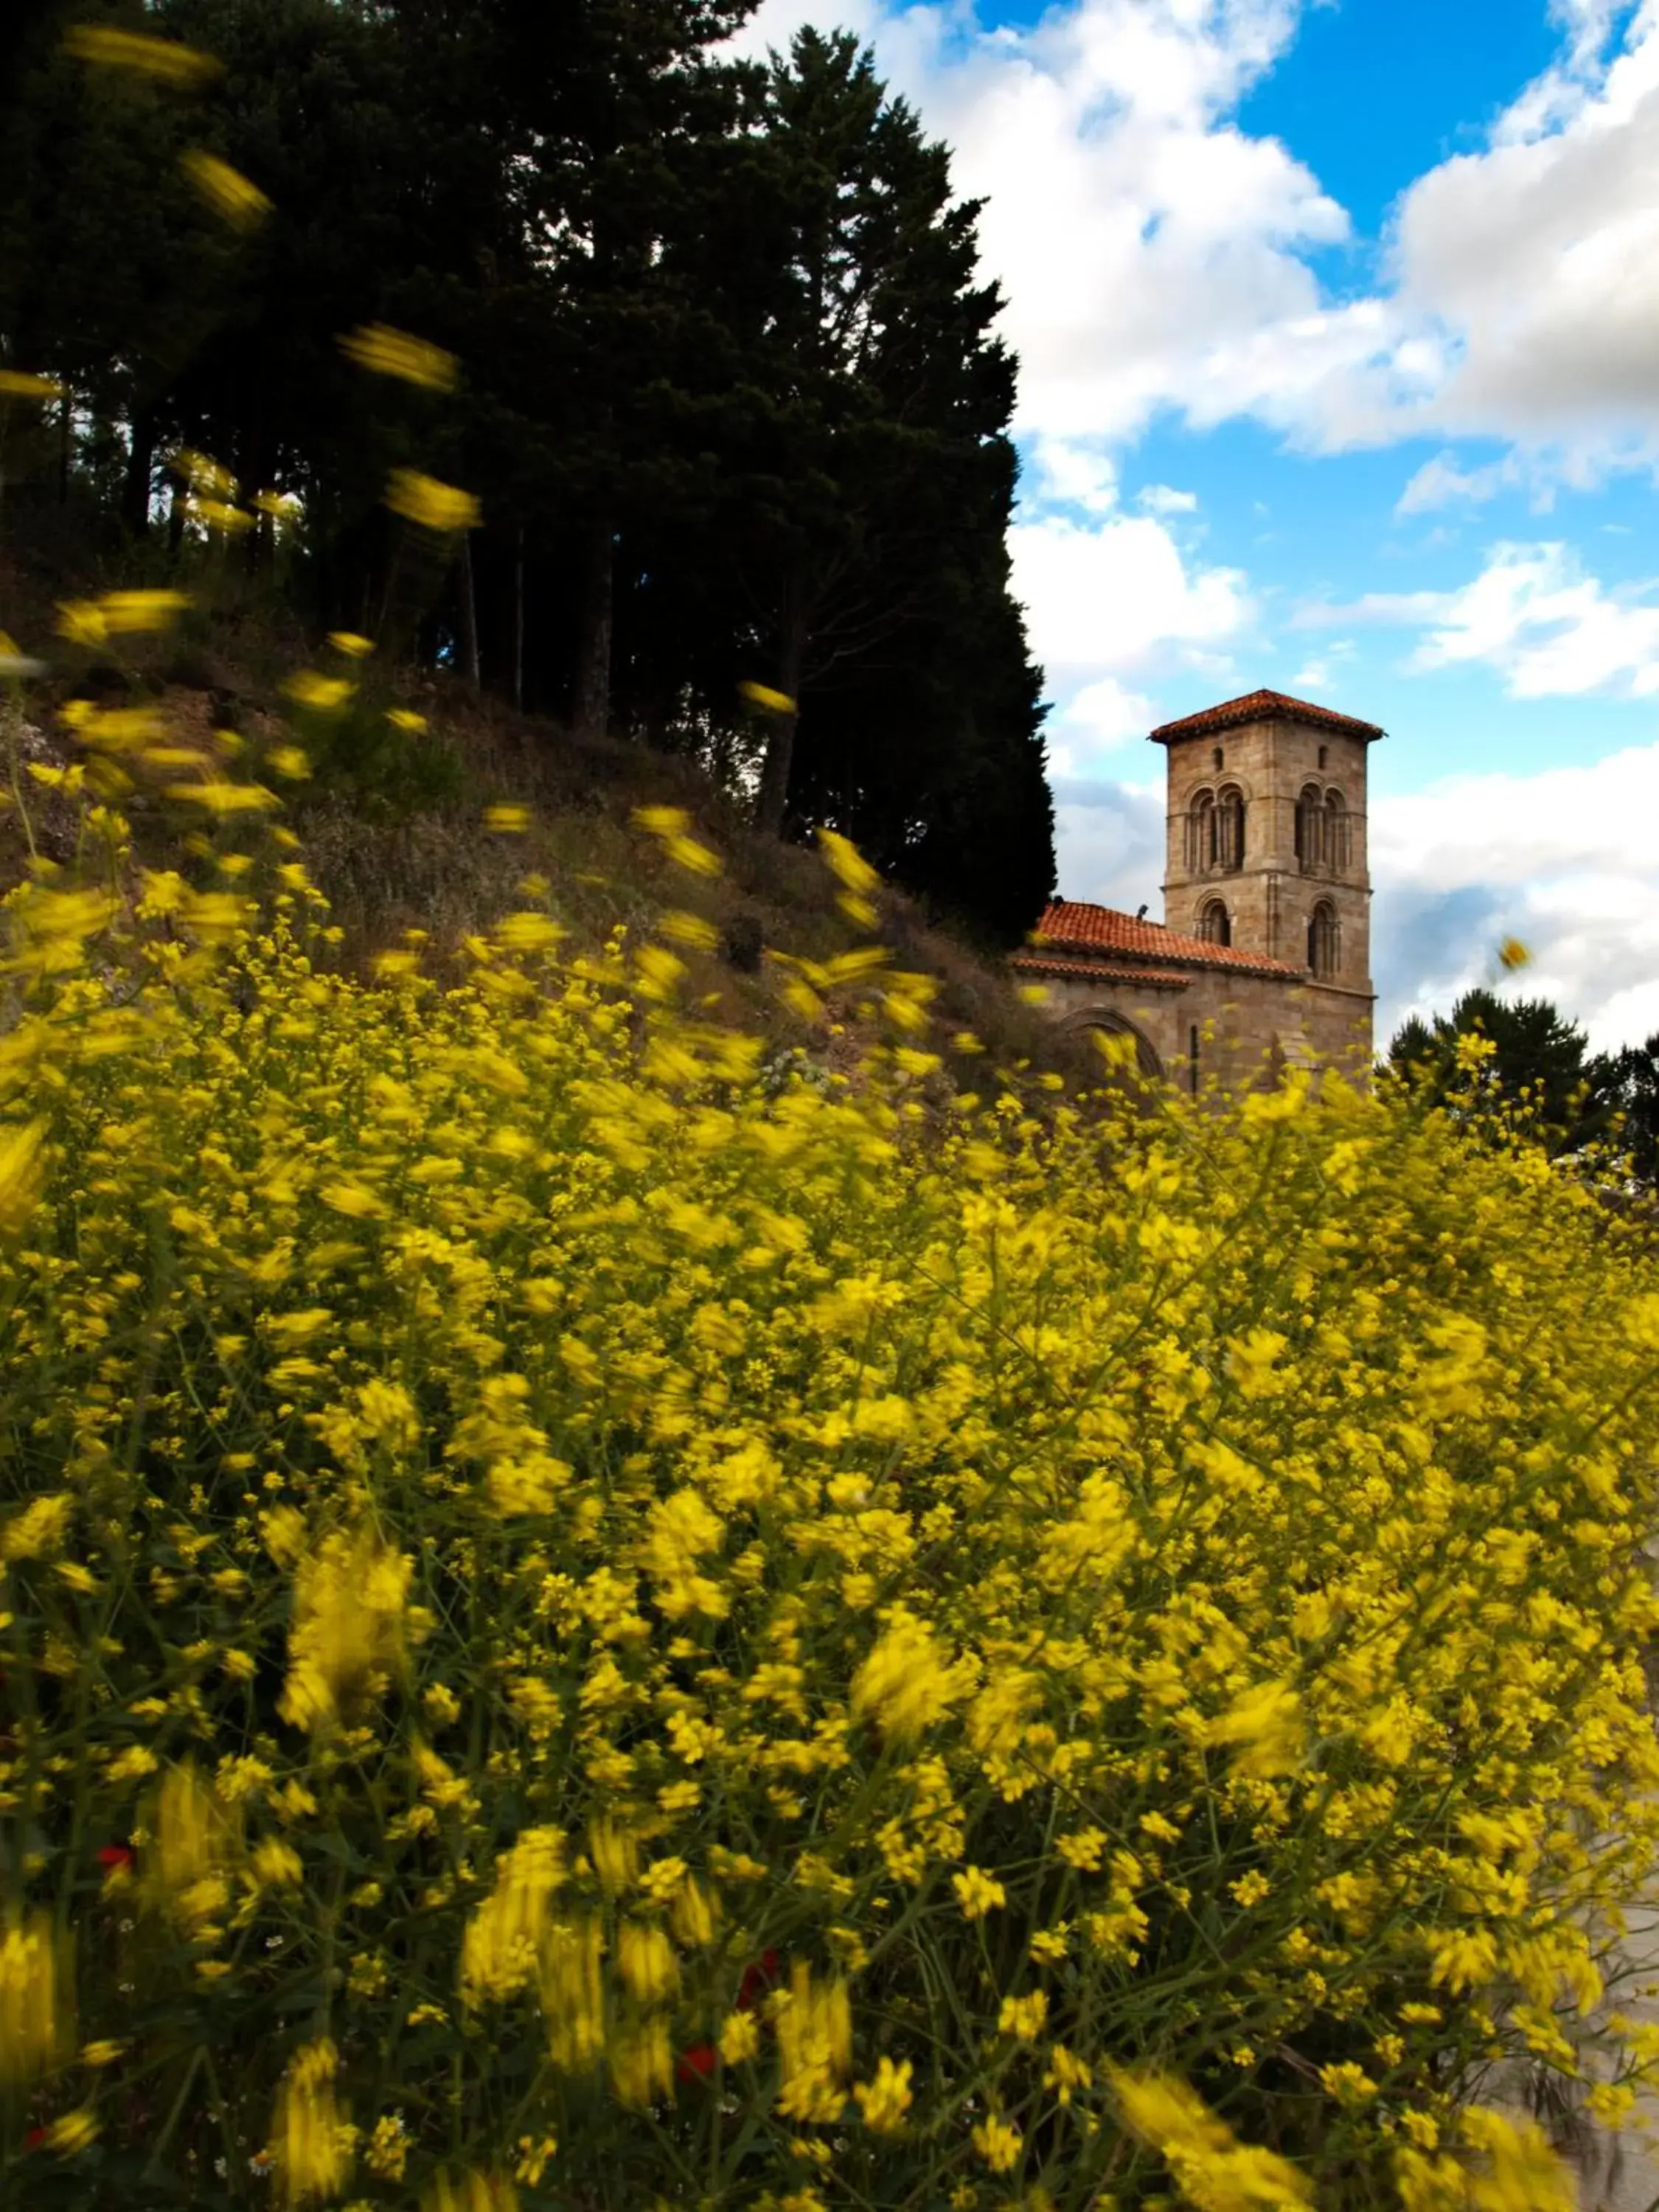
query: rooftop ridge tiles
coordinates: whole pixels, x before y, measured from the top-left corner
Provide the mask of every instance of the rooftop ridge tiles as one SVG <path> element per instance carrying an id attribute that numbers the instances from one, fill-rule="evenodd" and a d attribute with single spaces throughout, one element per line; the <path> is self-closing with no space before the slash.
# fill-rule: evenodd
<path id="1" fill-rule="evenodd" d="M 1386 736 L 1382 727 L 1331 708 L 1263 688 L 1154 728 L 1149 734 L 1149 741 L 1162 744 L 1239 726 L 1255 720 L 1298 720 L 1314 726 L 1362 737 L 1369 743 Z"/>

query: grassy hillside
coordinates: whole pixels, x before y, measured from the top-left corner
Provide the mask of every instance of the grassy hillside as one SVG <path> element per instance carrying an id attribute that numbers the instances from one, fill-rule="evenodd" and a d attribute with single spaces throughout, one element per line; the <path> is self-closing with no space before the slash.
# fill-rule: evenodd
<path id="1" fill-rule="evenodd" d="M 78 810 L 27 772 L 64 768 L 74 752 L 61 717 L 78 700 L 155 707 L 179 743 L 211 748 L 225 732 L 262 760 L 299 738 L 314 766 L 305 780 L 282 785 L 285 816 L 340 933 L 337 957 L 349 970 L 370 972 L 377 955 L 413 941 L 438 975 L 466 939 L 524 901 L 526 879 L 565 931 L 573 953 L 598 953 L 619 929 L 636 941 L 672 913 L 705 924 L 702 945 L 688 929 L 678 941 L 708 1017 L 759 1033 L 778 1054 L 803 1049 L 833 1064 L 856 1057 L 857 1009 L 837 1003 L 835 1020 L 806 1021 L 782 994 L 799 960 L 825 963 L 872 939 L 837 908 L 838 885 L 815 851 L 754 832 L 739 770 L 722 787 L 698 761 L 623 742 L 581 740 L 554 721 L 518 714 L 459 678 L 348 657 L 302 635 L 258 588 L 221 568 L 167 631 L 91 644 L 65 638 L 64 608 L 113 580 L 39 545 L 27 554 L 0 552 L 0 626 L 49 670 L 22 695 L 15 742 L 29 830 L 15 805 L 0 817 L 0 884 L 15 883 L 28 866 L 30 836 L 46 858 L 67 865 L 75 852 Z M 973 945 L 900 892 L 883 891 L 874 932 L 900 969 L 928 973 L 939 985 L 929 1042 L 958 1078 L 981 1079 L 986 1055 L 1083 1079 L 1099 1074 L 1099 1061 L 1024 1001 L 994 950 Z M 701 877 L 676 866 L 635 821 L 640 809 L 682 809 L 695 836 L 721 855 L 721 872 Z M 143 864 L 191 866 L 175 817 L 139 793 L 123 799 Z M 357 687 L 349 708 L 322 714 L 294 699 L 295 678 L 307 670 Z M 487 825 L 499 808 L 523 810 L 524 826 L 505 833 Z M 393 728 L 387 714 L 418 718 L 424 728 Z"/>

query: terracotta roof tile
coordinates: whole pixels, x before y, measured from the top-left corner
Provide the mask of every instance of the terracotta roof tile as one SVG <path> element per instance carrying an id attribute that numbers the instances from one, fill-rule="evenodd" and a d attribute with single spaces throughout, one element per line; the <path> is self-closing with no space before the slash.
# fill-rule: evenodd
<path id="1" fill-rule="evenodd" d="M 1128 955 L 1134 962 L 1227 969 L 1238 972 L 1304 981 L 1304 970 L 1262 955 L 1174 932 L 1139 917 L 1086 902 L 1055 899 L 1047 908 L 1035 932 L 1030 952 L 1014 956 L 1018 962 L 1074 951 Z M 1079 972 L 1100 973 L 1097 963 L 1089 961 Z"/>
<path id="2" fill-rule="evenodd" d="M 1264 688 L 1154 729 L 1150 734 L 1152 742 L 1163 744 L 1264 720 L 1294 720 L 1373 741 L 1386 735 L 1381 727 L 1348 715 Z"/>
<path id="3" fill-rule="evenodd" d="M 1081 977 L 1178 993 L 1188 988 L 1189 979 L 1175 969 L 1136 968 L 1109 963 L 1101 958 L 1053 952 L 1044 949 L 1035 948 L 1014 953 L 1010 963 L 1024 974 Z"/>

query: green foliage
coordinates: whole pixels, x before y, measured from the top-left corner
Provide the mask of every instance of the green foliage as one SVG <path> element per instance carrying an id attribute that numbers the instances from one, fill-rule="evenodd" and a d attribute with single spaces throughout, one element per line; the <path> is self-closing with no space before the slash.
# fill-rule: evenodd
<path id="1" fill-rule="evenodd" d="M 169 501 L 172 554 L 188 565 L 193 536 L 167 457 L 182 446 L 213 455 L 240 487 L 295 498 L 302 526 L 261 521 L 228 551 L 233 568 L 270 574 L 308 625 L 369 632 L 386 653 L 479 672 L 485 686 L 596 735 L 608 726 L 702 756 L 740 781 L 756 750 L 737 702 L 739 680 L 757 677 L 802 704 L 793 763 L 775 759 L 768 827 L 839 823 L 899 878 L 1001 942 L 1020 937 L 1053 883 L 1038 690 L 1007 576 L 1013 364 L 991 331 L 999 301 L 976 276 L 975 209 L 952 198 L 946 149 L 927 141 L 849 39 L 805 34 L 768 69 L 720 55 L 750 0 L 572 0 L 559 8 L 453 0 L 158 0 L 145 24 L 219 57 L 225 71 L 210 94 L 183 95 L 71 62 L 56 43 L 65 20 L 127 21 L 119 5 L 43 12 L 24 37 L 0 172 L 0 359 L 62 377 L 74 397 L 66 444 L 48 416 L 2 428 L 13 542 L 47 544 L 47 512 L 71 477 L 133 535 L 155 534 Z M 380 505 L 389 469 L 415 459 L 482 501 L 466 564 L 424 554 Z M 375 319 L 416 331 L 460 356 L 460 388 L 442 398 L 365 377 L 340 356 L 339 334 Z M 193 201 L 176 165 L 196 143 L 230 161 L 276 203 L 257 233 L 232 239 Z M 772 727 L 773 753 L 796 736 L 792 719 Z"/>
<path id="2" fill-rule="evenodd" d="M 1510 1116 L 1510 1126 L 1528 1129 L 1553 1153 L 1571 1153 L 1613 1133 L 1619 1100 L 1615 1066 L 1604 1056 L 1589 1055 L 1585 1032 L 1547 1000 L 1508 999 L 1478 987 L 1460 996 L 1449 1016 L 1436 1016 L 1431 1025 L 1415 1016 L 1409 1018 L 1389 1043 L 1389 1063 L 1395 1071 L 1440 1098 L 1457 1092 L 1471 1111 L 1483 1101 Z M 1468 1038 L 1481 1038 L 1492 1049 L 1480 1059 L 1481 1080 L 1471 1106 L 1459 1042 Z"/>

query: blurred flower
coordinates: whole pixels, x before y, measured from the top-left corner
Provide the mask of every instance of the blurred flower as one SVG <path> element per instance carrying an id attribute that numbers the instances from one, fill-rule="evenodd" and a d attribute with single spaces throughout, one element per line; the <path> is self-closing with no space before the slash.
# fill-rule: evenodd
<path id="1" fill-rule="evenodd" d="M 1504 969 L 1513 971 L 1529 963 L 1531 957 L 1529 949 L 1518 939 L 1510 937 L 1504 939 L 1498 948 L 1498 957 Z"/>
<path id="2" fill-rule="evenodd" d="M 400 708 L 387 709 L 386 720 L 393 728 L 408 734 L 423 733 L 428 726 L 427 717 L 414 710 Z"/>
<path id="3" fill-rule="evenodd" d="M 64 397 L 64 387 L 58 382 L 48 377 L 0 368 L 0 398 L 28 398 L 46 402 Z"/>
<path id="4" fill-rule="evenodd" d="M 180 167 L 204 203 L 234 228 L 252 229 L 271 212 L 272 202 L 257 185 L 221 159 L 198 148 L 187 149 L 180 157 Z"/>
<path id="5" fill-rule="evenodd" d="M 507 834 L 516 834 L 526 831 L 532 825 L 532 817 L 530 809 L 520 805 L 507 804 L 494 804 L 483 809 L 483 826 L 489 830 Z"/>
<path id="6" fill-rule="evenodd" d="M 357 633 L 335 630 L 328 635 L 327 642 L 333 649 L 349 659 L 360 659 L 373 653 L 375 647 L 372 640 Z"/>
<path id="7" fill-rule="evenodd" d="M 787 694 L 757 682 L 745 680 L 738 684 L 739 696 L 749 704 L 762 711 L 780 715 L 793 714 L 798 711 L 798 702 Z"/>
<path id="8" fill-rule="evenodd" d="M 223 64 L 215 57 L 179 43 L 106 26 L 76 24 L 64 32 L 64 47 L 71 56 L 87 63 L 124 69 L 177 88 L 193 88 L 222 75 Z"/>
<path id="9" fill-rule="evenodd" d="M 385 325 L 369 325 L 342 336 L 338 343 L 348 357 L 366 369 L 431 389 L 447 392 L 453 389 L 457 380 L 457 363 L 454 356 L 440 347 Z"/>
<path id="10" fill-rule="evenodd" d="M 396 514 L 437 533 L 449 533 L 477 526 L 481 518 L 478 502 L 473 495 L 411 469 L 400 467 L 392 471 L 385 496 L 386 505 Z"/>

